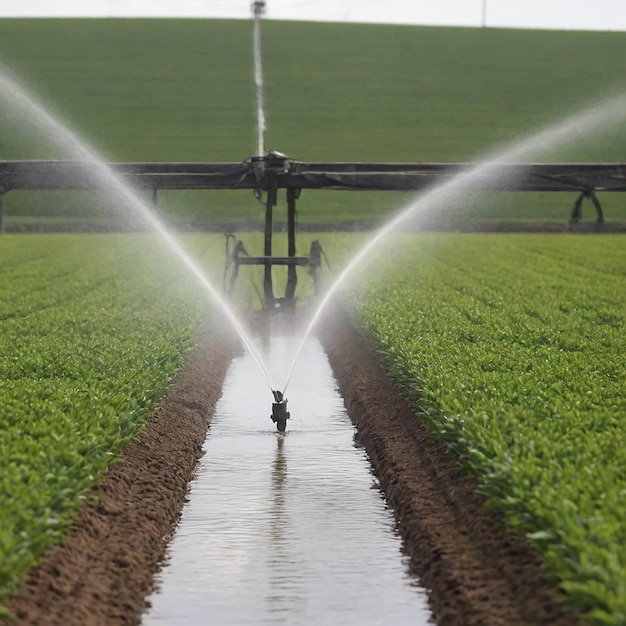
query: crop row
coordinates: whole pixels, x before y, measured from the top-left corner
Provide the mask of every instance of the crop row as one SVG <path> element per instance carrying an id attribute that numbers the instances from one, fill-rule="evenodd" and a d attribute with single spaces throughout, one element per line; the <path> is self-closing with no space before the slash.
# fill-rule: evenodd
<path id="1" fill-rule="evenodd" d="M 355 281 L 349 294 L 386 365 L 408 399 L 418 408 L 435 436 L 446 443 L 479 478 L 479 486 L 493 509 L 503 512 L 512 530 L 526 537 L 543 554 L 549 576 L 593 624 L 626 624 L 626 447 L 626 386 L 626 248 L 623 237 L 484 235 L 449 235 L 412 236 L 378 259 L 378 269 L 365 280 Z"/>
<path id="2" fill-rule="evenodd" d="M 542 551 L 552 577 L 593 622 L 600 624 L 626 623 L 626 513 L 620 503 L 626 493 L 626 454 L 623 450 L 626 366 L 624 327 L 626 256 L 621 237 L 478 235 L 414 235 L 401 238 L 348 290 L 389 369 L 409 399 L 421 409 L 435 435 L 448 443 L 476 473 L 492 507 L 503 512 L 512 528 L 525 535 Z M 62 533 L 121 446 L 138 433 L 196 337 L 198 321 L 206 314 L 207 299 L 177 263 L 148 236 L 1 237 L 0 256 L 4 271 L 0 277 L 0 421 L 0 602 L 20 580 L 25 572 Z M 324 235 L 323 242 L 335 266 L 360 241 L 354 236 Z M 200 235 L 190 243 L 212 268 L 218 266 L 223 243 Z M 249 288 L 249 278 L 241 276 L 240 289 Z"/>
<path id="3" fill-rule="evenodd" d="M 82 502 L 124 443 L 141 431 L 148 413 L 163 395 L 170 379 L 180 367 L 186 351 L 195 343 L 199 320 L 207 316 L 207 298 L 177 262 L 149 236 L 24 236 L 0 238 L 0 370 L 0 568 L 0 604 L 49 545 L 57 540 L 74 518 Z"/>

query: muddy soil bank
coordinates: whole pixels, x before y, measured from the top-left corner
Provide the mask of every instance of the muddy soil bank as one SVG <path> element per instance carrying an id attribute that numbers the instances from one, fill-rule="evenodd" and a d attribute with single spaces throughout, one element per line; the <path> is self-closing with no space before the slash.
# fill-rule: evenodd
<path id="1" fill-rule="evenodd" d="M 475 493 L 475 482 L 458 470 L 456 460 L 430 440 L 413 411 L 405 404 L 374 359 L 371 346 L 339 310 L 325 321 L 322 339 L 349 412 L 358 429 L 358 441 L 366 447 L 386 496 L 396 513 L 413 570 L 431 594 L 430 604 L 440 626 L 505 626 L 530 625 L 573 626 L 579 622 L 563 606 L 545 584 L 540 562 L 505 533 L 500 517 L 483 512 L 484 499 Z M 18 625 L 85 625 L 114 626 L 139 624 L 152 581 L 183 506 L 216 401 L 233 351 L 232 341 L 215 335 L 211 341 L 205 342 L 181 372 L 160 408 L 152 415 L 141 438 L 124 449 L 121 458 L 95 493 L 100 503 L 87 505 L 77 525 L 69 531 L 63 543 L 50 551 L 44 563 L 30 571 L 23 587 L 10 601 Z"/>

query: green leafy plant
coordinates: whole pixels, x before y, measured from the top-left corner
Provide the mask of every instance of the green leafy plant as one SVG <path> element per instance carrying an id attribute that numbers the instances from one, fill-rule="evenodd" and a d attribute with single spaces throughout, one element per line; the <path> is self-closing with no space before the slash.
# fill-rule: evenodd
<path id="1" fill-rule="evenodd" d="M 122 446 L 142 430 L 146 417 L 165 393 L 168 383 L 179 368 L 188 349 L 195 344 L 199 322 L 209 316 L 208 297 L 152 235 L 123 236 L 20 236 L 0 238 L 0 363 L 0 602 L 14 589 L 28 569 L 74 520 L 87 493 L 99 480 Z M 202 238 L 199 257 L 209 257 L 213 269 L 218 268 L 222 247 L 221 239 Z"/>
<path id="2" fill-rule="evenodd" d="M 623 236 L 605 237 L 530 235 L 422 235 L 396 238 L 395 251 L 379 261 L 379 270 L 348 293 L 377 347 L 383 363 L 437 438 L 444 441 L 478 477 L 479 487 L 493 509 L 503 512 L 510 527 L 537 547 L 546 562 L 548 574 L 592 624 L 626 624 L 626 447 L 626 393 L 626 249 Z"/>

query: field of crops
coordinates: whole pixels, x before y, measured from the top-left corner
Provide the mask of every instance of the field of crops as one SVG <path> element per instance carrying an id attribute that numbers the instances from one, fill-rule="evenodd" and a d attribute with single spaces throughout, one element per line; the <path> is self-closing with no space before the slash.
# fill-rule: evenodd
<path id="1" fill-rule="evenodd" d="M 266 146 L 302 160 L 462 161 L 476 159 L 526 133 L 604 98 L 623 84 L 623 72 L 615 62 L 625 47 L 626 33 L 508 31 L 493 29 L 427 28 L 395 26 L 263 22 L 263 46 L 267 124 Z M 0 20 L 0 62 L 18 75 L 39 96 L 111 160 L 180 161 L 241 161 L 254 154 L 256 143 L 255 100 L 253 82 L 251 24 L 245 21 L 205 20 L 31 20 Z M 189 192 L 160 193 L 161 207 L 177 218 L 215 220 L 237 219 L 263 222 L 261 209 L 249 193 Z M 300 221 L 331 222 L 380 218 L 404 200 L 395 194 L 304 193 L 300 205 Z M 575 194 L 516 194 L 495 196 L 464 215 L 467 220 L 567 220 Z M 10 219 L 19 221 L 31 216 L 99 216 L 82 194 L 12 192 L 3 197 Z M 11 124 L 0 132 L 0 159 L 69 157 L 47 141 L 19 113 L 6 106 Z M 537 154 L 535 160 L 623 161 L 624 129 L 612 127 L 607 135 L 583 140 L 577 134 L 565 149 Z M 601 195 L 608 220 L 625 219 L 626 206 L 619 196 Z"/>
<path id="2" fill-rule="evenodd" d="M 94 486 L 121 446 L 142 429 L 145 417 L 164 394 L 169 380 L 177 371 L 187 350 L 196 342 L 199 321 L 208 319 L 208 300 L 186 273 L 152 239 L 128 236 L 30 236 L 0 237 L 0 262 L 3 268 L 0 278 L 0 378 L 2 382 L 0 409 L 0 602 L 51 542 L 57 540 L 77 511 L 88 490 Z M 198 253 L 207 258 L 207 250 L 215 250 L 204 237 Z"/>
<path id="3" fill-rule="evenodd" d="M 552 577 L 594 624 L 626 624 L 626 454 L 623 449 L 626 369 L 626 250 L 623 237 L 479 235 L 406 235 L 407 245 L 386 251 L 347 291 L 392 376 L 399 381 L 408 399 L 427 414 L 430 428 L 475 471 L 492 506 L 542 552 Z M 147 236 L 0 236 L 0 379 L 2 383 L 0 411 L 0 603 L 51 541 L 57 540 L 121 446 L 139 432 L 193 343 L 211 305 L 185 271 Z M 626 43 L 626 33 L 568 33 L 264 22 L 263 28 L 269 146 L 302 160 L 466 161 L 613 91 L 622 71 L 616 64 Z M 245 159 L 253 153 L 255 142 L 251 26 L 248 22 L 165 20 L 0 20 L 0 62 L 22 75 L 29 86 L 112 160 L 180 161 Z M 10 224 L 113 219 L 110 206 L 85 193 L 10 193 L 2 196 Z M 263 221 L 263 207 L 247 192 L 176 192 L 159 194 L 160 208 L 174 219 Z M 395 194 L 304 193 L 298 209 L 300 222 L 338 222 L 382 218 L 406 199 Z M 495 194 L 465 211 L 469 220 L 566 220 L 575 194 Z M 0 159 L 68 158 L 3 101 L 7 122 L 0 130 Z M 624 129 L 539 156 L 538 160 L 623 161 Z M 210 269 L 222 268 L 223 237 L 192 236 L 190 246 Z M 363 237 L 324 233 L 321 240 L 336 268 Z M 626 220 L 626 201 L 620 193 L 603 200 L 608 220 Z M 258 286 L 242 275 L 240 286 L 254 300 Z M 298 240 L 303 255 L 312 235 Z"/>
<path id="4" fill-rule="evenodd" d="M 432 432 L 458 453 L 480 478 L 480 487 L 494 509 L 503 511 L 511 527 L 531 540 L 543 554 L 551 576 L 594 624 L 622 624 L 626 622 L 626 511 L 623 506 L 626 482 L 625 417 L 626 409 L 626 249 L 622 236 L 602 237 L 531 235 L 424 235 L 411 238 L 379 258 L 379 269 L 350 290 L 350 298 L 360 311 L 365 328 L 374 339 L 390 373 L 399 382 L 404 393 L 426 415 Z M 332 256 L 339 255 L 347 242 L 326 238 Z"/>
<path id="5" fill-rule="evenodd" d="M 480 477 L 480 488 L 516 531 L 527 535 L 543 553 L 551 575 L 595 624 L 623 623 L 626 571 L 623 498 L 626 461 L 622 447 L 626 342 L 624 331 L 626 253 L 621 236 L 479 235 L 403 235 L 404 244 L 380 255 L 376 272 L 371 263 L 347 290 L 390 370 L 410 400 L 429 416 L 430 429 L 462 457 Z M 151 238 L 136 236 L 4 236 L 0 241 L 2 265 L 2 420 L 4 427 L 0 435 L 3 521 L 1 537 L 0 588 L 5 595 L 71 520 L 85 494 L 123 444 L 141 429 L 145 415 L 158 401 L 196 336 L 199 321 L 207 316 L 207 299 L 181 269 Z M 194 252 L 215 271 L 221 264 L 222 238 L 197 235 L 189 241 Z M 363 236 L 323 234 L 322 241 L 336 267 L 363 240 Z M 251 278 L 242 276 L 241 289 L 253 295 Z M 304 293 L 311 288 L 304 278 L 300 283 Z"/>

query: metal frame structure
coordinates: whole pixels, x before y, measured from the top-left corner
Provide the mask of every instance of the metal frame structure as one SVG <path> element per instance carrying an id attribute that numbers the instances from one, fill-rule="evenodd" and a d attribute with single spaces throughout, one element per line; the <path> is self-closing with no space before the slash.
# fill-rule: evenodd
<path id="1" fill-rule="evenodd" d="M 296 266 L 309 265 L 309 257 L 296 256 L 296 202 L 302 189 L 324 189 L 358 191 L 412 191 L 419 190 L 475 169 L 476 165 L 464 163 L 398 163 L 300 162 L 275 151 L 265 156 L 248 158 L 245 162 L 191 163 L 113 163 L 108 167 L 139 189 L 152 190 L 155 203 L 159 190 L 206 189 L 252 189 L 260 200 L 265 193 L 264 251 L 262 257 L 237 256 L 237 265 L 264 265 L 264 295 L 267 307 L 293 300 L 297 281 Z M 626 163 L 601 163 L 597 164 L 497 164 L 491 171 L 488 165 L 481 168 L 483 175 L 474 177 L 473 189 L 500 191 L 542 191 L 577 192 L 578 196 L 571 211 L 570 220 L 580 220 L 583 199 L 589 199 L 595 208 L 597 222 L 604 222 L 603 211 L 595 193 L 599 191 L 626 191 Z M 2 221 L 2 196 L 11 190 L 24 189 L 86 190 L 101 188 L 96 167 L 88 163 L 72 161 L 0 161 L 0 226 Z M 286 189 L 288 254 L 285 258 L 272 256 L 273 217 L 280 189 Z M 271 269 L 275 264 L 287 266 L 288 277 L 285 298 L 274 298 Z"/>
<path id="2" fill-rule="evenodd" d="M 109 165 L 114 172 L 132 181 L 137 187 L 145 189 L 260 189 L 266 191 L 273 189 L 314 189 L 404 191 L 418 190 L 475 168 L 473 163 L 409 163 L 301 162 L 273 152 L 266 156 L 250 158 L 243 162 L 157 163 L 113 163 Z M 497 164 L 497 175 L 476 178 L 476 189 L 507 191 L 626 191 L 626 163 L 600 163 L 586 164 L 568 163 L 564 164 Z M 88 163 L 72 161 L 0 161 L 0 194 L 16 189 L 93 189 L 98 187 L 96 168 Z"/>

